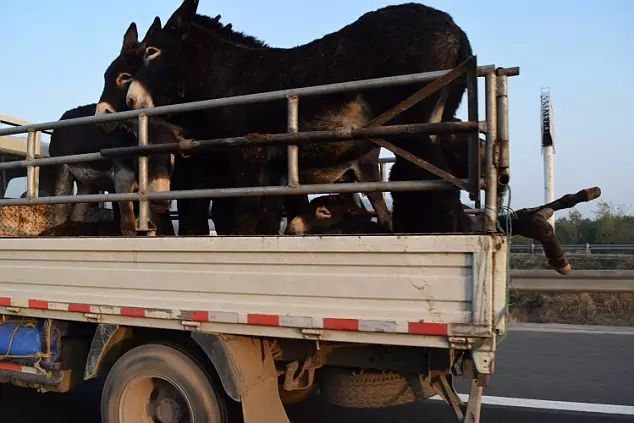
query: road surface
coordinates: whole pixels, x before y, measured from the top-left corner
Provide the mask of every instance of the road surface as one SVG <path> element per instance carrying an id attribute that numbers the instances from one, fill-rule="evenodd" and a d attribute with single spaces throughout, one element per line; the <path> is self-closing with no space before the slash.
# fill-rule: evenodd
<path id="1" fill-rule="evenodd" d="M 589 423 L 634 422 L 634 367 L 631 362 L 634 349 L 634 330 L 620 330 L 607 328 L 587 329 L 565 327 L 519 326 L 500 345 L 496 373 L 487 391 L 482 416 L 482 422 L 545 423 Z M 99 422 L 99 383 L 91 383 L 82 390 L 65 395 L 51 394 L 41 395 L 33 391 L 6 386 L 0 388 L 1 422 L 38 423 L 76 423 Z M 431 400 L 407 406 L 383 410 L 355 410 L 329 406 L 317 395 L 303 404 L 289 409 L 289 416 L 294 423 L 349 423 L 353 421 L 368 423 L 455 423 L 449 408 L 440 402 Z"/>

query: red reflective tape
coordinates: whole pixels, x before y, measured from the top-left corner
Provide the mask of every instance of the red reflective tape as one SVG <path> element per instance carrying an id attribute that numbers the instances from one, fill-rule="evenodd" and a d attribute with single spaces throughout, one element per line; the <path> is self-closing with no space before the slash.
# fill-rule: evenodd
<path id="1" fill-rule="evenodd" d="M 11 306 L 11 298 L 7 297 L 0 297 L 0 306 Z"/>
<path id="2" fill-rule="evenodd" d="M 421 335 L 429 335 L 444 336 L 448 335 L 448 325 L 444 323 L 413 322 L 408 322 L 408 333 L 412 334 Z"/>
<path id="3" fill-rule="evenodd" d="M 69 304 L 69 311 L 71 312 L 84 313 L 90 313 L 91 311 L 91 306 L 87 304 Z"/>
<path id="4" fill-rule="evenodd" d="M 123 316 L 130 317 L 145 317 L 145 309 L 141 308 L 127 307 L 123 307 L 120 314 Z"/>
<path id="5" fill-rule="evenodd" d="M 11 363 L 1 362 L 0 365 L 0 370 L 4 370 L 18 372 L 22 372 L 22 366 L 20 365 L 15 364 Z"/>
<path id="6" fill-rule="evenodd" d="M 279 315 L 275 315 L 253 314 L 247 314 L 247 323 L 251 325 L 268 326 L 280 326 Z"/>
<path id="7" fill-rule="evenodd" d="M 328 318 L 323 318 L 323 325 L 324 329 L 338 330 L 347 331 L 359 331 L 359 323 L 358 319 L 350 319 Z"/>
<path id="8" fill-rule="evenodd" d="M 40 309 L 48 309 L 48 301 L 39 300 L 33 299 L 29 299 L 28 302 L 28 306 L 29 308 Z"/>
<path id="9" fill-rule="evenodd" d="M 209 321 L 209 312 L 205 311 L 185 311 L 183 312 L 182 313 L 181 318 L 185 320 L 201 322 L 205 322 Z"/>

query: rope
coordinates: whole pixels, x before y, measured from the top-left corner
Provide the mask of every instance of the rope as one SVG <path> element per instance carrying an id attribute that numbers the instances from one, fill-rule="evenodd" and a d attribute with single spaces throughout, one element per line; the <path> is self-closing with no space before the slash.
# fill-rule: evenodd
<path id="1" fill-rule="evenodd" d="M 511 277 L 511 268 L 510 263 L 512 238 L 513 234 L 512 225 L 512 221 L 516 214 L 514 210 L 510 207 L 512 196 L 511 187 L 507 186 L 505 193 L 507 197 L 507 205 L 500 208 L 505 212 L 505 228 L 502 228 L 507 236 L 507 249 L 506 272 L 506 278 L 507 286 L 505 310 L 505 317 L 507 320 L 507 327 L 510 322 L 510 302 L 512 286 Z M 508 329 L 500 339 L 500 341 L 507 337 Z"/>
<path id="2" fill-rule="evenodd" d="M 16 323 L 15 327 L 12 331 L 6 353 L 2 354 L 0 357 L 0 361 L 11 359 L 23 359 L 32 358 L 36 359 L 36 366 L 38 366 L 42 359 L 48 358 L 52 357 L 49 346 L 48 351 L 44 353 L 40 352 L 30 355 L 14 355 L 10 354 L 12 348 L 19 329 L 22 328 L 34 329 L 37 325 L 32 321 L 27 322 L 23 319 L 18 322 L 14 321 L 5 321 L 0 324 L 0 326 L 10 323 Z M 50 343 L 50 339 L 47 339 L 47 343 L 51 344 Z"/>

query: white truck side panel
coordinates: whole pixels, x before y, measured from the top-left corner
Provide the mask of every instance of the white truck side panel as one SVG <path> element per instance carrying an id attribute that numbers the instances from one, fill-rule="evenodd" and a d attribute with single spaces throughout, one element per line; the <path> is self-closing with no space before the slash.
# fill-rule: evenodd
<path id="1" fill-rule="evenodd" d="M 343 331 L 349 341 L 372 342 L 372 334 L 419 335 L 421 341 L 431 335 L 464 335 L 487 336 L 504 311 L 505 302 L 493 298 L 494 284 L 499 292 L 506 291 L 506 270 L 493 269 L 496 237 L 469 235 L 424 236 L 273 237 L 6 239 L 0 240 L 0 307 L 0 311 L 41 317 L 47 313 L 80 313 L 92 318 L 139 318 L 152 326 L 161 321 L 196 321 L 203 325 L 201 329 L 218 330 L 209 324 L 222 325 L 224 332 L 245 333 L 244 325 L 251 326 L 250 332 L 268 336 L 303 337 L 301 330 L 325 330 L 318 335 L 328 340 L 328 331 Z"/>

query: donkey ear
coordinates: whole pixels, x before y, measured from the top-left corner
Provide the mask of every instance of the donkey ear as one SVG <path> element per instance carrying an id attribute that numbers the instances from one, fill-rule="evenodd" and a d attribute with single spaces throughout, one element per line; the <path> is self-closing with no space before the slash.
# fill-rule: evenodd
<path id="1" fill-rule="evenodd" d="M 162 28 L 160 17 L 156 16 L 152 24 L 147 31 L 143 41 L 144 42 L 157 32 L 161 30 L 161 26 Z"/>
<path id="2" fill-rule="evenodd" d="M 183 38 L 185 38 L 191 23 L 197 11 L 199 0 L 184 0 L 181 6 L 175 11 L 166 24 L 166 28 L 179 32 Z"/>
<path id="3" fill-rule="evenodd" d="M 122 48 L 122 52 L 130 51 L 135 49 L 138 44 L 138 33 L 136 23 L 132 22 L 124 35 Z"/>

